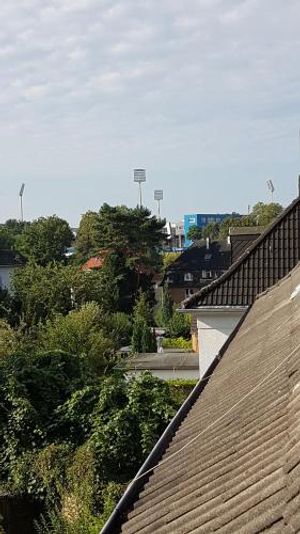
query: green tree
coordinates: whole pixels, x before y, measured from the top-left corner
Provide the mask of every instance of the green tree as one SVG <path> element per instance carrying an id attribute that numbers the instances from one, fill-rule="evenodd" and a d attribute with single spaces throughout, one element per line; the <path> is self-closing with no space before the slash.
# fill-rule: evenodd
<path id="1" fill-rule="evenodd" d="M 103 320 L 103 314 L 97 303 L 91 302 L 81 307 L 80 309 L 72 311 L 67 316 L 57 315 L 51 320 L 48 320 L 41 329 L 38 336 L 38 343 L 40 350 L 53 352 L 61 350 L 67 353 L 80 356 L 85 356 L 88 360 L 90 369 L 94 372 L 100 373 L 109 366 L 112 366 L 116 360 L 113 341 L 106 337 L 101 327 Z"/>
<path id="2" fill-rule="evenodd" d="M 264 204 L 263 202 L 259 202 L 254 205 L 251 213 L 251 217 L 253 221 L 253 223 L 259 226 L 266 226 L 269 224 L 282 212 L 283 208 L 279 203 L 274 203 Z"/>
<path id="3" fill-rule="evenodd" d="M 146 324 L 151 325 L 153 324 L 153 315 L 151 307 L 148 298 L 147 300 L 147 296 L 144 292 L 140 291 L 134 307 L 133 316 L 134 320 L 144 320 Z"/>
<path id="4" fill-rule="evenodd" d="M 10 355 L 14 353 L 17 348 L 18 344 L 17 334 L 5 320 L 0 320 L 0 357 L 5 357 Z"/>
<path id="5" fill-rule="evenodd" d="M 191 226 L 188 231 L 187 235 L 187 239 L 192 241 L 195 242 L 201 240 L 203 236 L 203 233 L 201 228 L 197 226 Z"/>
<path id="6" fill-rule="evenodd" d="M 186 339 L 190 339 L 191 320 L 191 316 L 188 314 L 181 313 L 174 310 L 173 316 L 168 323 L 168 328 L 169 334 L 171 338 L 177 338 L 182 337 Z"/>
<path id="7" fill-rule="evenodd" d="M 57 313 L 67 314 L 73 307 L 72 296 L 72 284 L 74 277 L 74 268 L 69 267 L 61 264 L 49 264 L 45 266 L 46 267 L 30 262 L 22 268 L 16 269 L 12 277 L 12 284 L 14 291 L 14 299 L 19 309 L 20 317 L 28 328 L 40 322 L 52 317 Z"/>
<path id="8" fill-rule="evenodd" d="M 220 226 L 218 223 L 212 222 L 208 224 L 207 225 L 203 230 L 203 237 L 205 238 L 216 239 L 219 237 L 220 231 Z"/>
<path id="9" fill-rule="evenodd" d="M 173 264 L 180 256 L 182 254 L 179 252 L 168 252 L 163 255 L 163 267 L 165 271 L 167 270 L 169 266 Z"/>
<path id="10" fill-rule="evenodd" d="M 13 248 L 14 244 L 14 237 L 11 231 L 4 226 L 0 226 L 0 250 L 11 249 Z"/>
<path id="11" fill-rule="evenodd" d="M 69 225 L 65 220 L 54 215 L 46 218 L 44 217 L 39 218 L 29 225 L 25 227 L 23 232 L 18 237 L 16 243 L 17 250 L 25 257 L 39 264 L 44 266 L 53 261 L 61 261 L 65 259 L 64 255 L 66 248 L 70 246 L 73 240 L 73 234 Z"/>
<path id="12" fill-rule="evenodd" d="M 72 286 L 74 299 L 76 305 L 81 305 L 91 301 L 94 301 L 98 303 L 104 311 L 111 312 L 115 311 L 119 309 L 119 284 L 122 277 L 116 270 L 112 260 L 109 258 L 101 269 L 95 269 L 91 271 L 84 271 L 79 269 L 74 273 L 73 284 Z"/>
<path id="13" fill-rule="evenodd" d="M 167 284 L 165 284 L 163 288 L 162 295 L 160 311 L 160 320 L 161 326 L 167 326 L 173 315 L 173 301 L 168 290 Z"/>
<path id="14" fill-rule="evenodd" d="M 164 220 L 159 220 L 154 216 L 152 216 L 149 210 L 145 208 L 136 208 L 132 209 L 125 206 L 117 206 L 113 207 L 104 203 L 99 212 L 99 228 L 100 230 L 99 243 L 100 248 L 112 250 L 116 252 L 121 252 L 126 254 L 127 264 L 131 267 L 138 269 L 142 267 L 155 267 L 160 264 L 161 260 L 158 249 L 161 245 L 164 237 L 162 232 L 165 222 Z"/>
<path id="15" fill-rule="evenodd" d="M 76 248 L 78 252 L 81 257 L 85 258 L 97 253 L 100 247 L 101 231 L 99 220 L 99 215 L 95 212 L 89 211 L 83 215 L 80 221 L 78 232 L 76 238 Z"/>

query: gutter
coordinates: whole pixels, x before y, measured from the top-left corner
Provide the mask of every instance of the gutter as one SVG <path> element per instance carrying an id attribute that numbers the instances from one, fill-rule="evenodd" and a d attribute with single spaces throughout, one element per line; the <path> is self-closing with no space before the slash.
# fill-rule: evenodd
<path id="1" fill-rule="evenodd" d="M 226 351 L 232 341 L 241 327 L 251 308 L 249 307 L 216 356 L 214 360 L 203 376 L 198 382 L 195 387 L 180 408 L 165 430 L 141 467 L 133 480 L 129 485 L 104 526 L 99 534 L 116 534 L 120 532 L 121 526 L 130 508 L 131 508 L 150 477 L 153 473 L 153 468 L 158 464 L 172 439 L 176 433 L 179 427 L 198 398 L 208 383 L 210 378 Z M 141 476 L 146 473 L 145 477 Z M 152 472 L 147 472 L 152 469 Z"/>

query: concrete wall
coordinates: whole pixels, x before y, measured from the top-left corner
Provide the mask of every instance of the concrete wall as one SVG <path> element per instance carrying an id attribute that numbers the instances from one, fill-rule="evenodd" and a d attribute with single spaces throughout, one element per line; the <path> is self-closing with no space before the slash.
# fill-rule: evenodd
<path id="1" fill-rule="evenodd" d="M 246 311 L 245 308 L 228 309 L 224 308 L 202 310 L 197 315 L 198 342 L 199 350 L 199 362 L 200 378 L 202 377 L 212 363 L 229 336 L 232 332 Z"/>

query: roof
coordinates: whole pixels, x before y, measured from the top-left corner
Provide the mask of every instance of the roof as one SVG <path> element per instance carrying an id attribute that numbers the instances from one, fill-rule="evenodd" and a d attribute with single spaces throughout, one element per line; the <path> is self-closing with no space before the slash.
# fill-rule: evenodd
<path id="1" fill-rule="evenodd" d="M 137 370 L 179 370 L 177 369 L 186 370 L 199 370 L 199 355 L 192 352 L 178 351 L 174 352 L 171 352 L 157 353 L 141 354 L 136 357 L 132 358 L 127 362 L 127 368 Z"/>
<path id="2" fill-rule="evenodd" d="M 260 226 L 254 226 L 248 227 L 250 226 L 245 226 L 243 227 L 233 227 L 229 229 L 229 235 L 231 236 L 250 235 L 259 235 L 264 231 L 264 227 Z"/>
<path id="3" fill-rule="evenodd" d="M 231 247 L 226 240 L 215 240 L 210 242 L 208 250 L 206 240 L 200 240 L 184 251 L 168 268 L 166 274 L 168 278 L 168 283 L 169 287 L 190 287 L 191 285 L 194 287 L 201 284 L 202 270 L 216 272 L 220 274 L 229 268 L 231 261 Z M 184 281 L 183 273 L 189 273 L 193 274 L 193 279 L 192 283 Z"/>
<path id="4" fill-rule="evenodd" d="M 21 266 L 23 265 L 25 261 L 23 257 L 19 254 L 11 250 L 6 249 L 8 250 L 0 250 L 0 267 L 16 267 Z"/>
<path id="5" fill-rule="evenodd" d="M 85 263 L 81 265 L 81 269 L 84 270 L 90 270 L 102 268 L 107 257 L 109 251 L 106 249 L 102 249 L 94 256 L 88 259 Z"/>
<path id="6" fill-rule="evenodd" d="M 300 258 L 300 197 L 296 198 L 275 220 L 249 247 L 231 267 L 220 277 L 184 301 L 181 306 L 185 309 L 196 308 L 208 306 L 248 306 L 253 303 L 257 295 L 276 283 L 290 272 L 295 266 Z"/>
<path id="7" fill-rule="evenodd" d="M 121 528 L 122 534 L 180 534 L 217 532 L 250 534 L 261 532 L 282 534 L 300 531 L 300 323 L 300 265 L 276 286 L 258 298 L 226 349 L 203 390 L 178 428 L 172 440 L 164 450 L 162 461 L 156 467 L 139 495 L 132 492 L 133 501 L 127 510 Z M 118 532 L 114 529 L 108 532 Z"/>

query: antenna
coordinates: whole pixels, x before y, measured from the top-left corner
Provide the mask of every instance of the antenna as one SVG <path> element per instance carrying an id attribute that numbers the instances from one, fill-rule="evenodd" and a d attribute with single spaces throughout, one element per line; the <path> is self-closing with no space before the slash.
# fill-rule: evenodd
<path id="1" fill-rule="evenodd" d="M 22 183 L 19 193 L 20 199 L 21 216 L 21 221 L 22 223 L 24 219 L 23 214 L 23 196 L 25 187 L 25 183 Z"/>
<path id="2" fill-rule="evenodd" d="M 139 206 L 141 209 L 142 205 L 142 189 L 141 184 L 144 182 L 146 182 L 146 170 L 144 169 L 134 169 L 134 182 L 138 183 L 139 185 Z"/>
<path id="3" fill-rule="evenodd" d="M 273 204 L 273 200 L 275 188 L 273 183 L 272 180 L 267 180 L 267 185 L 271 195 L 271 201 Z"/>
<path id="4" fill-rule="evenodd" d="M 158 205 L 158 216 L 159 220 L 161 218 L 161 214 L 160 205 L 161 200 L 163 200 L 163 190 L 154 190 L 154 200 L 156 200 Z"/>

